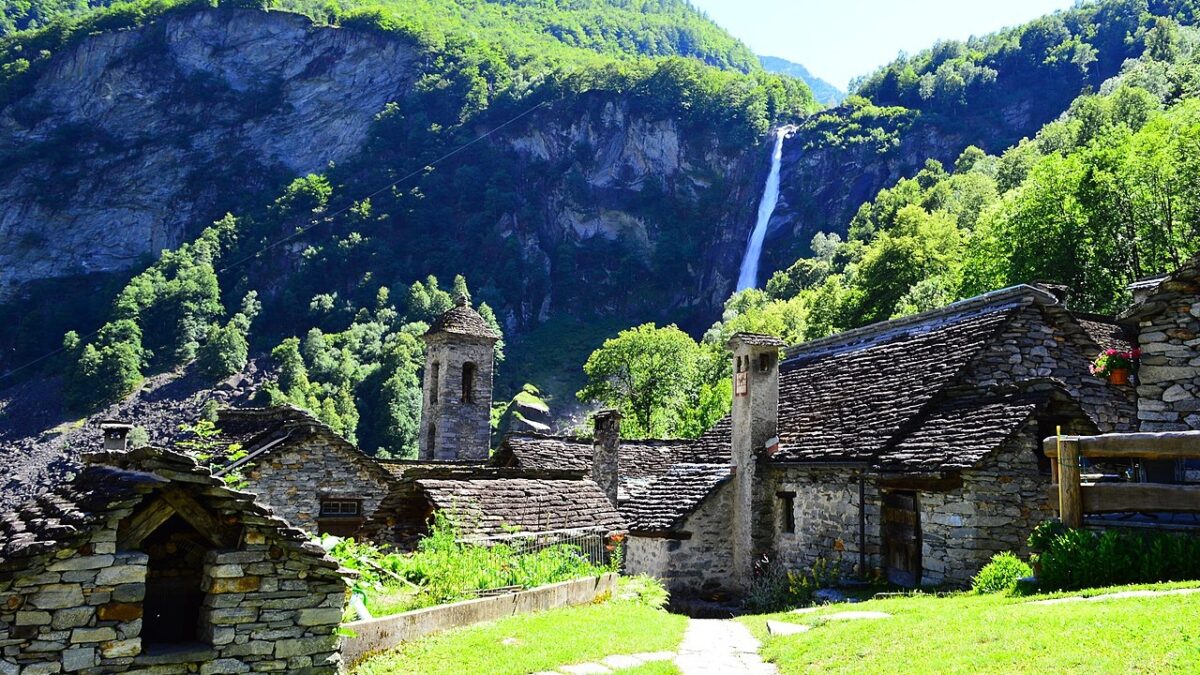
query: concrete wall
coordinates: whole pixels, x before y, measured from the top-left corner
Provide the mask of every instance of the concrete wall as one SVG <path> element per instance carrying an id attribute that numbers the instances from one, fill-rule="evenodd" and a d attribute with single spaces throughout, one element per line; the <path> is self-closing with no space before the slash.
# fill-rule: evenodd
<path id="1" fill-rule="evenodd" d="M 1166 307 L 1161 311 L 1140 321 L 1138 329 L 1138 338 L 1142 353 L 1140 368 L 1137 374 L 1138 414 L 1140 430 L 1150 432 L 1191 430 L 1200 429 L 1200 363 L 1197 359 L 1200 334 L 1200 290 L 1185 284 L 1176 283 L 1177 290 L 1166 298 Z"/>
<path id="2" fill-rule="evenodd" d="M 389 486 L 380 471 L 369 466 L 372 460 L 340 440 L 318 433 L 298 442 L 287 442 L 287 447 L 271 452 L 248 468 L 244 473 L 248 481 L 247 490 L 258 495 L 260 502 L 269 505 L 277 516 L 282 517 L 294 526 L 316 533 L 322 498 L 361 499 L 361 516 L 365 519 L 372 515 L 387 492 Z"/>
<path id="3" fill-rule="evenodd" d="M 626 538 L 624 566 L 629 574 L 646 574 L 662 580 L 673 594 L 693 595 L 736 590 L 734 582 L 734 564 L 731 531 L 731 520 L 736 492 L 734 483 L 725 483 L 717 488 L 686 520 L 679 531 L 691 534 L 686 538 L 681 537 L 671 538 L 638 536 L 634 533 Z"/>
<path id="4" fill-rule="evenodd" d="M 347 664 L 353 664 L 371 654 L 429 634 L 486 621 L 573 605 L 588 604 L 603 596 L 615 593 L 618 575 L 611 573 L 596 577 L 573 580 L 506 595 L 478 599 L 427 608 L 390 616 L 352 622 L 343 626 L 354 636 L 345 638 L 342 645 L 343 660 Z"/>
<path id="5" fill-rule="evenodd" d="M 445 333 L 428 337 L 420 437 L 420 458 L 438 460 L 486 460 L 490 452 L 490 415 L 492 396 L 494 351 L 490 341 Z M 469 362 L 476 365 L 472 401 L 464 401 L 462 396 L 463 366 Z"/>

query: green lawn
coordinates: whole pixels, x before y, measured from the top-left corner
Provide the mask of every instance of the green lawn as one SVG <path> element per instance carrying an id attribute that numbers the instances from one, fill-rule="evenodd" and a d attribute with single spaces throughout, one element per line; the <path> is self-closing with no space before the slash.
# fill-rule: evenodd
<path id="1" fill-rule="evenodd" d="M 961 594 L 947 597 L 915 596 L 832 606 L 811 614 L 784 613 L 740 618 L 763 642 L 762 654 L 785 674 L 817 672 L 864 673 L 927 672 L 952 673 L 1053 673 L 1200 672 L 1200 594 L 1119 599 L 1034 606 L 1028 602 L 1054 596 L 1012 597 Z M 765 622 L 769 619 L 814 626 L 808 633 L 776 637 L 767 636 Z M 892 615 L 891 619 L 826 621 L 821 616 L 844 610 L 883 611 Z M 1142 588 L 1160 589 L 1200 586 L 1193 583 L 1107 589 L 1121 591 Z M 1103 591 L 1089 591 L 1081 594 L 1098 595 Z"/>
<path id="2" fill-rule="evenodd" d="M 613 600 L 607 602 L 516 617 L 447 632 L 405 644 L 393 651 L 370 658 L 353 671 L 360 675 L 392 674 L 461 675 L 468 673 L 487 673 L 491 675 L 519 675 L 602 658 L 610 655 L 675 650 L 682 640 L 687 619 L 629 600 Z M 671 675 L 677 672 L 671 664 L 648 664 L 642 667 L 620 672 L 641 675 Z"/>

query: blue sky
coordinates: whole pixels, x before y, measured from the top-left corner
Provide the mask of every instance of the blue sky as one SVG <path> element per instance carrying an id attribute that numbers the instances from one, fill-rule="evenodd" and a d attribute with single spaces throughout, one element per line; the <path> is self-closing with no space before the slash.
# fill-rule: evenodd
<path id="1" fill-rule="evenodd" d="M 693 4 L 760 54 L 777 56 L 803 64 L 816 75 L 844 89 L 852 77 L 870 72 L 876 67 L 892 60 L 901 51 L 916 53 L 939 39 L 965 39 L 972 35 L 981 35 L 1074 5 L 1073 0 L 692 0 Z"/>

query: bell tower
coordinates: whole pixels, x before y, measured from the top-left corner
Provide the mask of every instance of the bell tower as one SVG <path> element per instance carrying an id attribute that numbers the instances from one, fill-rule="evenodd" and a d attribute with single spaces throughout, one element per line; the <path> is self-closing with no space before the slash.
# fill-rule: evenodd
<path id="1" fill-rule="evenodd" d="M 494 346 L 499 336 L 470 305 L 466 297 L 459 296 L 454 307 L 438 317 L 423 337 L 427 345 L 425 366 L 419 458 L 423 460 L 487 460 L 490 448 L 490 415 L 492 398 Z"/>

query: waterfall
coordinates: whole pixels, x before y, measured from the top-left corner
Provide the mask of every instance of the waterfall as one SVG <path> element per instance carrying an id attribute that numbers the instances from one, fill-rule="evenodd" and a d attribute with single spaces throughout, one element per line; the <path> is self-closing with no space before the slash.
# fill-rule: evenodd
<path id="1" fill-rule="evenodd" d="M 777 129 L 771 159 L 771 165 L 759 205 L 756 224 L 750 236 L 741 265 L 737 287 L 738 291 L 757 287 L 760 257 L 769 222 L 777 204 L 780 188 L 780 168 L 784 138 L 791 128 L 786 126 Z"/>

